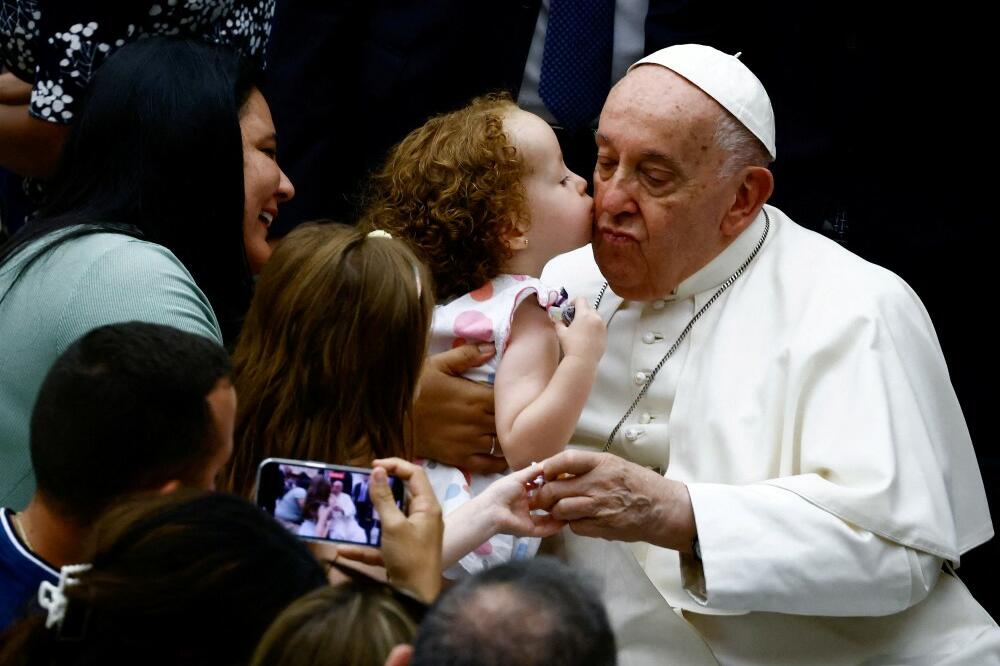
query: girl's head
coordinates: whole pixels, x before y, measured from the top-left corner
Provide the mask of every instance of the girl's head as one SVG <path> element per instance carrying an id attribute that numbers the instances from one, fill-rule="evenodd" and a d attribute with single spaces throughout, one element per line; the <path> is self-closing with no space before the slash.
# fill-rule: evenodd
<path id="1" fill-rule="evenodd" d="M 373 178 L 364 227 L 384 229 L 410 242 L 433 272 L 438 298 L 443 300 L 471 291 L 502 272 L 539 272 L 544 263 L 555 255 L 586 244 L 590 238 L 592 202 L 586 191 L 586 181 L 565 168 L 558 142 L 550 127 L 535 115 L 519 110 L 507 95 L 492 95 L 479 98 L 463 109 L 433 118 L 409 135 L 391 151 L 383 168 Z"/>
<path id="2" fill-rule="evenodd" d="M 266 102 L 257 89 L 259 69 L 228 48 L 185 40 L 156 37 L 137 41 L 118 50 L 95 72 L 78 118 L 71 129 L 37 224 L 29 225 L 0 256 L 1 261 L 35 239 L 61 228 L 80 225 L 75 235 L 108 229 L 135 235 L 167 247 L 184 263 L 212 304 L 227 336 L 234 334 L 250 300 L 253 274 L 268 256 L 265 224 L 280 203 L 294 195 L 291 185 L 274 162 L 274 128 Z"/>
<path id="3" fill-rule="evenodd" d="M 234 357 L 234 381 L 239 399 L 234 453 L 226 484 L 234 493 L 251 494 L 257 465 L 266 457 L 318 460 L 332 463 L 368 465 L 374 457 L 410 456 L 404 433 L 426 349 L 433 300 L 426 271 L 402 241 L 381 237 L 370 237 L 355 228 L 331 224 L 301 226 L 285 237 L 262 272 Z"/>
<path id="4" fill-rule="evenodd" d="M 395 646 L 412 642 L 418 625 L 426 609 L 421 602 L 409 598 L 385 584 L 356 580 L 345 584 L 318 589 L 293 603 L 277 618 L 261 639 L 251 664 L 257 666 L 382 666 Z"/>
<path id="5" fill-rule="evenodd" d="M 322 475 L 318 475 L 310 483 L 303 506 L 303 520 L 317 520 L 319 508 L 328 503 L 331 492 L 331 485 Z"/>
<path id="6" fill-rule="evenodd" d="M 257 638 L 292 601 L 327 582 L 324 570 L 302 543 L 249 502 L 233 496 L 195 491 L 181 491 L 171 494 L 132 500 L 111 509 L 97 522 L 85 548 L 85 559 L 93 568 L 76 576 L 80 582 L 65 589 L 69 601 L 62 627 L 45 628 L 44 616 L 31 618 L 11 631 L 2 663 L 109 664 L 142 662 L 150 664 L 245 664 L 251 657 Z"/>

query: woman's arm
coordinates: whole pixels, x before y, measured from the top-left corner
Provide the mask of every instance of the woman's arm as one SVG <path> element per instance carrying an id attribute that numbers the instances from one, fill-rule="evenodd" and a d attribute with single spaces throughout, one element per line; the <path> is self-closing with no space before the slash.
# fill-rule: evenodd
<path id="1" fill-rule="evenodd" d="M 50 176 L 58 161 L 68 129 L 67 125 L 40 120 L 29 115 L 27 103 L 15 104 L 0 103 L 0 166 L 12 172 L 23 176 L 42 177 Z"/>
<path id="2" fill-rule="evenodd" d="M 497 433 L 505 457 L 513 470 L 521 469 L 533 461 L 549 457 L 563 450 L 573 433 L 594 381 L 597 366 L 605 348 L 606 328 L 600 317 L 584 298 L 575 301 L 576 315 L 569 328 L 561 323 L 553 323 L 545 311 L 526 301 L 515 311 L 509 341 L 494 383 Z M 563 346 L 563 359 L 559 361 L 559 344 Z"/>

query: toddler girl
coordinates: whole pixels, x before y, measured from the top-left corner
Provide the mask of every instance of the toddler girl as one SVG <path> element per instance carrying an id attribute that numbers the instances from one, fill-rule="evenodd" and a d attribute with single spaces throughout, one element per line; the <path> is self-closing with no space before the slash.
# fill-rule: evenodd
<path id="1" fill-rule="evenodd" d="M 433 118 L 394 148 L 381 172 L 375 175 L 364 225 L 406 240 L 431 270 L 439 305 L 435 308 L 430 345 L 432 354 L 468 342 L 493 342 L 497 352 L 489 362 L 468 372 L 465 377 L 495 386 L 496 436 L 493 453 L 504 456 L 515 471 L 561 451 L 570 439 L 592 385 L 605 344 L 606 331 L 602 320 L 585 300 L 577 299 L 573 324 L 553 323 L 546 309 L 562 304 L 565 293 L 542 284 L 537 278 L 550 258 L 589 243 L 592 224 L 592 200 L 586 193 L 586 180 L 566 169 L 555 133 L 541 118 L 519 109 L 508 97 L 495 95 L 477 99 L 459 111 Z M 429 460 L 425 465 L 446 516 L 485 488 L 498 475 L 475 475 Z M 515 558 L 532 556 L 539 540 L 497 535 L 461 560 L 451 577 Z"/>

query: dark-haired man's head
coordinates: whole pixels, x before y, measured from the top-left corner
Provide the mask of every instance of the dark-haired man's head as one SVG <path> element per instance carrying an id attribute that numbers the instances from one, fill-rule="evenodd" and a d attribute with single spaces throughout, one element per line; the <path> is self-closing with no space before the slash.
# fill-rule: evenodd
<path id="1" fill-rule="evenodd" d="M 616 664 L 615 640 L 602 601 L 580 576 L 555 559 L 542 557 L 501 565 L 466 579 L 444 594 L 432 608 L 421 625 L 414 643 L 410 666 L 445 664 L 452 666 L 495 666 L 515 664 L 606 666 Z"/>
<path id="2" fill-rule="evenodd" d="M 31 454 L 37 485 L 36 497 L 60 516 L 81 526 L 91 523 L 112 501 L 134 492 L 166 490 L 179 485 L 212 489 L 215 475 L 231 454 L 236 395 L 229 380 L 230 362 L 225 350 L 209 339 L 163 325 L 135 322 L 100 327 L 81 337 L 57 359 L 42 384 L 31 419 Z"/>

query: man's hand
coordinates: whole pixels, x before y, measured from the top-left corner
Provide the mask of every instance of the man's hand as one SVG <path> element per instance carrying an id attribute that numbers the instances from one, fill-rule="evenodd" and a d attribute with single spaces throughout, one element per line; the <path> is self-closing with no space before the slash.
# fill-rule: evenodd
<path id="1" fill-rule="evenodd" d="M 556 520 L 567 521 L 570 528 L 579 535 L 622 541 L 642 541 L 683 552 L 690 552 L 696 528 L 690 497 L 684 484 L 661 476 L 657 473 L 611 454 L 569 449 L 545 461 L 543 466 L 546 483 L 538 490 L 531 506 L 548 511 Z M 563 474 L 572 476 L 560 479 Z"/>
<path id="2" fill-rule="evenodd" d="M 419 382 L 419 391 L 414 403 L 415 443 L 417 456 L 433 459 L 475 473 L 500 473 L 508 467 L 504 458 L 489 455 L 495 436 L 494 405 L 493 391 L 490 387 L 461 378 L 464 372 L 489 360 L 495 352 L 493 344 L 469 345 L 431 356 L 426 360 Z"/>
<path id="3" fill-rule="evenodd" d="M 398 458 L 374 460 L 374 469 L 370 478 L 370 495 L 375 509 L 379 512 L 382 528 L 382 554 L 390 581 L 394 584 L 408 589 L 430 604 L 437 596 L 441 588 L 443 525 L 441 509 L 425 472 L 421 467 Z M 392 474 L 406 482 L 410 493 L 409 507 L 406 516 L 396 505 L 386 474 Z"/>

